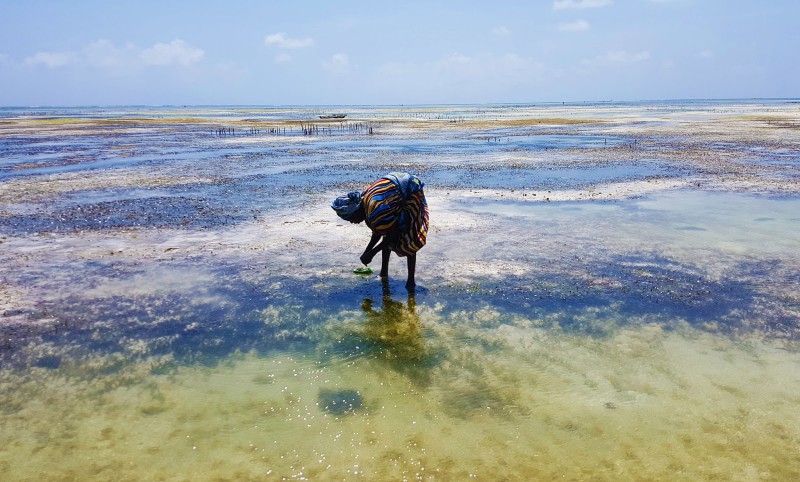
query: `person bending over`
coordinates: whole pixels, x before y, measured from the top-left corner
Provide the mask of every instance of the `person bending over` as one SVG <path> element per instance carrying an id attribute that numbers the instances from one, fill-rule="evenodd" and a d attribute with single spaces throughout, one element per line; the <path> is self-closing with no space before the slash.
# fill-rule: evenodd
<path id="1" fill-rule="evenodd" d="M 426 244 L 429 216 L 422 181 L 410 174 L 393 172 L 375 181 L 362 192 L 351 192 L 335 199 L 331 206 L 340 218 L 355 224 L 365 222 L 372 232 L 371 238 L 359 260 L 367 266 L 378 253 L 382 252 L 382 261 L 379 276 L 383 278 L 388 277 L 389 258 L 392 251 L 400 257 L 407 257 L 408 274 L 406 289 L 413 290 L 415 286 L 416 253 Z"/>

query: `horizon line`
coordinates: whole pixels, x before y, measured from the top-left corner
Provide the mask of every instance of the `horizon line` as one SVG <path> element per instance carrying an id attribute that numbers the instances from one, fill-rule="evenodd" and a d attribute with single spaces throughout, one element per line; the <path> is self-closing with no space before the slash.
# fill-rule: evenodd
<path id="1" fill-rule="evenodd" d="M 716 102 L 727 101 L 800 101 L 800 97 L 750 97 L 728 98 L 690 98 L 636 99 L 575 100 L 552 101 L 502 102 L 437 103 L 382 103 L 364 104 L 360 103 L 346 104 L 291 104 L 261 104 L 257 103 L 247 104 L 236 103 L 232 104 L 191 104 L 187 103 L 165 104 L 70 104 L 60 105 L 56 104 L 28 105 L 0 105 L 0 109 L 70 108 L 101 108 L 124 107 L 144 107 L 148 108 L 161 107 L 181 108 L 196 107 L 259 107 L 282 108 L 353 107 L 414 107 L 437 106 L 529 106 L 539 104 L 555 105 L 596 104 L 602 104 L 648 102 L 658 103 L 669 102 L 712 101 Z"/>

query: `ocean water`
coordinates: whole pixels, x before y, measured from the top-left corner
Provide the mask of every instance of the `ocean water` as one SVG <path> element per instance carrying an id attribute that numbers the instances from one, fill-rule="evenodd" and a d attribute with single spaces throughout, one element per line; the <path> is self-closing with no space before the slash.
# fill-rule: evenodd
<path id="1" fill-rule="evenodd" d="M 212 129 L 221 118 L 309 119 L 328 108 L 199 108 L 39 109 L 3 111 L 0 183 L 0 470 L 4 480 L 356 480 L 795 480 L 800 474 L 800 354 L 800 236 L 800 198 L 793 194 L 682 188 L 599 201 L 533 201 L 564 190 L 593 191 L 618 183 L 696 179 L 705 173 L 693 163 L 682 165 L 651 147 L 641 160 L 602 161 L 642 134 L 635 130 L 611 134 L 602 127 L 503 128 L 499 141 L 485 140 L 497 129 L 424 127 L 409 133 L 386 123 L 388 118 L 438 120 L 520 117 L 515 105 L 352 109 L 379 126 L 376 136 L 342 130 L 323 136 L 246 134 L 219 136 Z M 332 197 L 397 167 L 415 171 L 425 182 L 433 223 L 428 244 L 419 255 L 416 293 L 404 290 L 405 263 L 393 257 L 389 281 L 351 274 L 368 235 L 364 227 L 339 222 L 327 206 Z M 615 119 L 618 109 L 647 113 L 774 108 L 755 102 L 523 107 L 551 118 L 550 109 Z M 109 131 L 92 122 L 114 117 L 144 119 L 141 123 Z M 708 146 L 711 154 L 755 153 L 745 142 Z M 88 120 L 80 126 L 45 127 L 42 118 Z M 204 123 L 178 120 L 165 126 L 157 118 L 202 117 Z M 475 196 L 478 190 L 501 190 L 506 196 Z M 784 146 L 781 158 L 792 164 L 793 148 Z"/>

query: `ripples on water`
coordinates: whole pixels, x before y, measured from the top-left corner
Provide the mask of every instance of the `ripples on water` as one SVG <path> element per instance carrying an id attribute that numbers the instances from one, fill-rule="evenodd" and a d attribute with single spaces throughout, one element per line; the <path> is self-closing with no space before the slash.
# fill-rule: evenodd
<path id="1" fill-rule="evenodd" d="M 259 480 L 288 479 L 446 480 L 655 479 L 795 479 L 800 472 L 795 448 L 800 441 L 798 356 L 798 200 L 738 194 L 668 193 L 609 203 L 530 203 L 474 199 L 454 200 L 438 216 L 474 216 L 484 223 L 473 229 L 434 232 L 420 259 L 423 287 L 411 296 L 402 287 L 403 263 L 394 259 L 389 283 L 350 275 L 336 243 L 335 221 L 295 234 L 289 224 L 306 209 L 311 218 L 324 211 L 317 190 L 333 192 L 381 173 L 399 160 L 419 166 L 430 189 L 510 188 L 565 189 L 609 181 L 680 175 L 666 162 L 590 166 L 490 163 L 518 151 L 598 148 L 599 136 L 525 137 L 495 144 L 480 138 L 347 140 L 339 145 L 322 141 L 258 145 L 214 137 L 194 126 L 183 131 L 36 141 L 24 138 L 2 148 L 14 154 L 0 168 L 5 179 L 38 189 L 45 181 L 74 183 L 76 173 L 121 174 L 167 180 L 156 187 L 102 185 L 60 191 L 7 207 L 0 220 L 4 245 L 16 268 L 2 270 L 4 297 L 20 286 L 42 295 L 36 304 L 6 305 L 0 345 L 0 471 L 10 480 L 123 479 Z"/>

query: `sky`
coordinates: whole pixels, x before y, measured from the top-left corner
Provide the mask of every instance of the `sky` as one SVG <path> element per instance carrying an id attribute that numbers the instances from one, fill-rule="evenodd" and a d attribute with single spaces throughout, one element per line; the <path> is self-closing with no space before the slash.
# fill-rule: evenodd
<path id="1" fill-rule="evenodd" d="M 0 0 L 0 106 L 173 105 L 353 105 L 515 103 L 716 98 L 797 98 L 800 84 L 800 0 L 555 0 L 413 1 L 287 0 L 279 1 L 193 0 L 84 1 Z"/>

